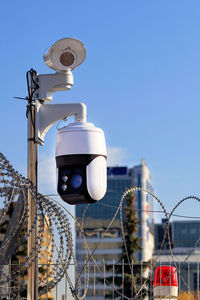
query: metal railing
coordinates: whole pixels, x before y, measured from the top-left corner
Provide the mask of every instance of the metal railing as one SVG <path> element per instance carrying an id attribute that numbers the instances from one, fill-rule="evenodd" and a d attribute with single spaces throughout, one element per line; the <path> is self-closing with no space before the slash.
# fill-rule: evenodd
<path id="1" fill-rule="evenodd" d="M 168 265 L 175 266 L 171 262 L 165 263 L 151 261 L 147 263 L 142 262 L 135 265 L 132 261 L 130 265 L 123 262 L 112 261 L 108 262 L 103 261 L 97 262 L 91 262 L 78 264 L 78 270 L 75 270 L 75 265 L 70 265 L 63 279 L 56 285 L 54 289 L 48 288 L 48 275 L 45 283 L 45 274 L 40 272 L 48 272 L 56 265 L 50 265 L 40 264 L 39 267 L 40 268 L 39 276 L 44 276 L 43 286 L 39 286 L 39 295 L 38 299 L 66 300 L 77 299 L 93 299 L 97 300 L 104 299 L 138 299 L 153 300 L 153 282 L 155 267 L 158 266 Z M 182 300 L 199 300 L 200 296 L 199 289 L 200 289 L 199 262 L 175 262 L 177 270 L 178 278 L 178 295 L 177 299 Z M 18 274 L 11 280 L 1 280 L 0 285 L 0 299 L 13 299 L 22 300 L 27 299 L 26 295 L 27 283 L 27 273 Z M 7 275 L 8 279 L 12 268 L 16 268 L 17 264 L 10 264 L 6 266 L 1 266 L 1 279 L 2 277 L 2 272 Z M 74 290 L 70 288 L 72 283 Z M 69 278 L 71 282 L 69 285 Z"/>

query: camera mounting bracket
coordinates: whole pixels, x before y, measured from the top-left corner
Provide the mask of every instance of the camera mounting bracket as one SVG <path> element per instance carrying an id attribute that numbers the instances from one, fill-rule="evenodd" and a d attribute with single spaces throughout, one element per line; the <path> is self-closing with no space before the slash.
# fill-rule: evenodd
<path id="1" fill-rule="evenodd" d="M 80 123 L 86 122 L 87 115 L 86 114 L 86 105 L 83 103 L 76 103 L 54 104 L 42 104 L 39 100 L 35 100 L 35 142 L 41 145 L 44 145 L 44 138 L 47 132 L 54 123 L 60 120 L 62 120 L 66 118 L 66 117 L 73 116 L 75 117 L 75 122 Z"/>
<path id="2" fill-rule="evenodd" d="M 57 72 L 53 74 L 42 74 L 35 76 L 35 80 L 36 80 L 39 86 L 39 88 L 35 93 L 35 98 L 41 101 L 47 102 L 51 102 L 52 100 L 52 94 L 57 91 L 62 91 L 71 89 L 74 83 L 73 76 L 73 75 L 70 69 L 67 69 L 65 73 Z"/>

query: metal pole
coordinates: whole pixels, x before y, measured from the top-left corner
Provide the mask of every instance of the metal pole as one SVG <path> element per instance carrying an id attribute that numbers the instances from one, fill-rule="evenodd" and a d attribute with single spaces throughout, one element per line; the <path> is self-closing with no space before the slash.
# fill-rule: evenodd
<path id="1" fill-rule="evenodd" d="M 180 276 L 181 272 L 181 264 L 179 261 L 179 287 L 178 285 L 179 293 L 179 298 L 178 299 L 180 300 L 181 298 L 180 294 L 181 296 L 181 274 Z"/>
<path id="2" fill-rule="evenodd" d="M 65 300 L 67 300 L 67 277 L 66 277 L 66 273 L 65 273 Z M 66 271 L 67 272 L 67 271 Z"/>
<path id="3" fill-rule="evenodd" d="M 46 300 L 48 300 L 48 288 L 49 290 L 48 283 L 48 275 L 47 278 L 47 287 L 46 296 Z M 47 265 L 47 274 L 49 274 L 48 263 Z"/>
<path id="4" fill-rule="evenodd" d="M 114 288 L 115 282 L 115 261 L 113 258 L 113 283 L 112 281 L 113 287 L 113 298 L 114 300 L 115 292 L 115 286 Z"/>
<path id="5" fill-rule="evenodd" d="M 94 300 L 95 300 L 96 292 L 96 261 L 94 261 L 94 283 L 93 281 L 94 287 Z"/>
<path id="6" fill-rule="evenodd" d="M 133 298 L 133 294 L 134 284 L 133 269 L 133 259 L 131 262 L 131 298 Z"/>
<path id="7" fill-rule="evenodd" d="M 8 300 L 12 299 L 11 298 L 12 292 L 12 288 L 11 283 L 9 283 L 10 287 L 9 286 L 8 296 Z M 11 273 L 12 269 L 11 260 L 9 262 L 9 276 Z"/>
<path id="8" fill-rule="evenodd" d="M 197 262 L 197 299 L 199 300 L 199 259 Z"/>
<path id="9" fill-rule="evenodd" d="M 87 287 L 87 275 L 86 270 L 87 266 L 87 262 L 85 259 L 84 264 L 84 287 L 85 291 Z M 86 300 L 86 296 L 83 298 Z"/>
<path id="10" fill-rule="evenodd" d="M 188 300 L 190 300 L 190 262 L 188 262 Z"/>
<path id="11" fill-rule="evenodd" d="M 105 261 L 103 258 L 103 271 L 104 277 L 103 275 L 104 279 L 104 299 L 106 296 L 106 270 L 105 265 Z"/>
<path id="12" fill-rule="evenodd" d="M 149 292 L 150 296 L 150 300 L 152 300 L 153 294 L 153 262 L 151 257 L 150 271 L 150 291 Z"/>
<path id="13" fill-rule="evenodd" d="M 36 192 L 37 192 L 37 177 L 38 147 L 36 142 L 35 144 L 35 106 L 33 102 L 28 104 L 28 171 L 27 169 L 28 175 L 28 179 L 32 182 Z M 38 262 L 35 258 L 28 269 L 27 293 L 27 300 L 34 300 L 38 299 Z M 35 240 L 37 232 L 37 224 L 35 224 L 34 229 L 30 229 L 34 223 L 34 218 L 36 213 L 34 200 L 29 191 L 28 194 L 28 206 L 29 210 L 28 221 L 28 230 L 32 230 L 28 238 L 28 257 L 34 249 L 35 244 Z"/>
<path id="14" fill-rule="evenodd" d="M 124 267 L 124 258 L 122 261 L 122 300 L 124 300 L 124 270 L 125 272 Z"/>
<path id="15" fill-rule="evenodd" d="M 20 272 L 18 275 L 18 296 L 17 300 L 20 300 L 20 287 L 21 289 L 20 284 L 20 278 L 21 280 L 20 276 Z M 19 259 L 18 264 L 19 270 L 20 268 L 20 261 Z"/>

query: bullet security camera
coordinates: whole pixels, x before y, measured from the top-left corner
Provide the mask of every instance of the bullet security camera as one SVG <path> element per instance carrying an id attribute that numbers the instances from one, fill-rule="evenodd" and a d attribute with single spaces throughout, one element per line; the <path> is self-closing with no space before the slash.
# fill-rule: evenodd
<path id="1" fill-rule="evenodd" d="M 86 50 L 83 44 L 83 43 L 76 39 L 72 38 L 63 38 L 54 43 L 47 51 L 44 55 L 43 57 L 45 62 L 47 66 L 59 72 L 67 72 L 67 70 L 72 70 L 82 63 L 84 60 L 86 56 Z"/>
<path id="2" fill-rule="evenodd" d="M 61 198 L 66 202 L 70 204 L 94 203 L 101 199 L 105 195 L 107 186 L 107 177 L 106 156 L 107 158 L 104 133 L 100 128 L 96 128 L 92 123 L 83 122 L 85 123 L 73 123 L 58 130 L 56 145 L 56 156 L 57 178 L 57 191 Z"/>

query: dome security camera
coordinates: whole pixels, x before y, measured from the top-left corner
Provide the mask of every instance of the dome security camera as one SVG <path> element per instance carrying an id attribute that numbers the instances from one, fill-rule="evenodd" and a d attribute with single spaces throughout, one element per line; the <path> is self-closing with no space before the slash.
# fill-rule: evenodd
<path id="1" fill-rule="evenodd" d="M 85 123 L 73 123 L 58 130 L 56 145 L 56 156 L 57 178 L 57 189 L 58 193 L 63 200 L 71 205 L 89 203 L 94 203 L 102 199 L 106 192 L 107 184 L 107 175 L 106 156 L 107 158 L 104 133 L 100 128 L 96 128 L 92 123 L 83 122 Z"/>
<path id="2" fill-rule="evenodd" d="M 83 43 L 76 39 L 72 38 L 63 38 L 54 43 L 47 51 L 44 55 L 43 57 L 45 62 L 48 67 L 59 72 L 67 72 L 67 70 L 72 70 L 81 64 L 84 60 L 86 56 L 86 50 L 83 44 Z"/>

